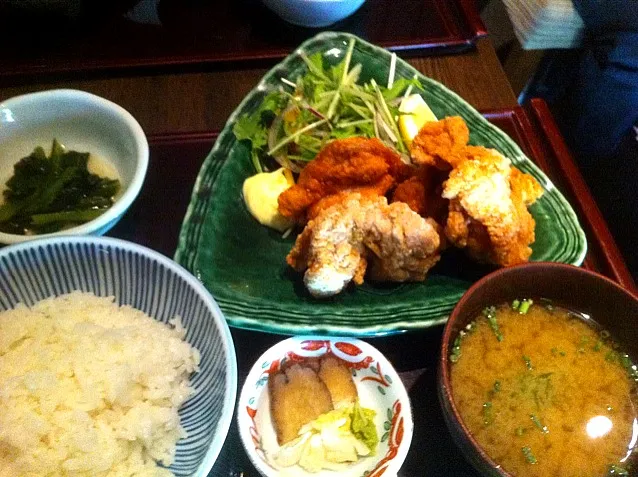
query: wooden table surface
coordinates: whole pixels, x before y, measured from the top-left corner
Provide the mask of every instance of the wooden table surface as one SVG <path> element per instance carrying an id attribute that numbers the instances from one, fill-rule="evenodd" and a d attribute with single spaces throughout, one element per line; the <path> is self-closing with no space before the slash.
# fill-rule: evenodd
<path id="1" fill-rule="evenodd" d="M 259 67 L 241 67 L 227 65 L 206 71 L 200 70 L 185 71 L 177 73 L 133 74 L 129 72 L 120 74 L 79 79 L 50 78 L 45 81 L 43 74 L 31 81 L 20 78 L 5 78 L 0 81 L 0 100 L 31 92 L 57 88 L 73 88 L 87 91 L 111 100 L 128 110 L 140 123 L 147 134 L 172 133 L 219 130 L 244 96 L 255 86 L 272 64 L 265 64 Z M 516 106 L 516 98 L 488 38 L 477 40 L 476 49 L 455 55 L 413 57 L 407 60 L 425 75 L 439 81 L 460 95 L 476 108 L 482 110 L 507 108 Z"/>

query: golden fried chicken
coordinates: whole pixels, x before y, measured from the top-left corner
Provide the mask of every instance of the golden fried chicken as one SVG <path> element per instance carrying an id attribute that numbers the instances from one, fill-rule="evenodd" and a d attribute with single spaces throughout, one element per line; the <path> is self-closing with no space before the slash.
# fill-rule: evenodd
<path id="1" fill-rule="evenodd" d="M 350 190 L 345 190 L 335 194 L 329 195 L 322 198 L 309 207 L 306 213 L 307 219 L 311 220 L 317 217 L 322 211 L 331 207 L 332 206 L 341 202 L 354 191 Z M 378 189 L 364 187 L 356 190 L 363 198 L 372 199 L 384 194 L 379 193 Z M 387 176 L 393 183 L 395 181 L 389 176 Z"/>
<path id="2" fill-rule="evenodd" d="M 393 192 L 391 202 L 402 202 L 406 204 L 414 211 L 420 215 L 425 217 L 426 211 L 426 196 L 427 192 L 426 185 L 426 181 L 421 177 L 415 175 L 399 184 Z"/>
<path id="3" fill-rule="evenodd" d="M 364 197 L 356 192 L 345 196 L 342 201 L 322 211 L 315 219 L 310 221 L 297 239 L 295 245 L 287 257 L 287 262 L 299 272 L 305 272 L 304 277 L 305 286 L 314 297 L 325 297 L 335 295 L 344 289 L 350 281 L 361 284 L 369 262 L 369 277 L 374 280 L 395 281 L 422 281 L 431 267 L 439 260 L 440 239 L 435 221 L 420 216 L 400 201 L 389 205 L 385 197 Z"/>
<path id="4" fill-rule="evenodd" d="M 330 393 L 326 385 L 312 368 L 295 363 L 290 366 L 285 367 L 269 377 L 268 383 L 270 399 L 271 414 L 279 445 L 282 445 L 296 438 L 301 427 L 315 419 L 324 413 L 333 409 L 332 400 Z"/>
<path id="5" fill-rule="evenodd" d="M 513 166 L 510 176 L 510 184 L 513 193 L 527 206 L 532 204 L 543 195 L 543 188 L 535 178 L 528 174 L 525 174 Z"/>
<path id="6" fill-rule="evenodd" d="M 343 406 L 354 404 L 358 397 L 357 389 L 354 383 L 350 369 L 339 359 L 330 355 L 326 355 L 321 358 L 318 374 L 320 378 L 327 386 L 331 395 L 333 406 L 336 408 Z"/>
<path id="7" fill-rule="evenodd" d="M 461 117 L 455 116 L 451 116 L 435 122 L 428 122 L 421 129 L 410 145 L 410 151 L 412 159 L 415 164 L 435 166 L 436 168 L 447 171 L 458 162 L 458 158 L 457 154 L 459 150 L 466 146 L 469 140 L 469 131 L 465 122 Z"/>
<path id="8" fill-rule="evenodd" d="M 307 209 L 324 197 L 343 191 L 356 191 L 360 189 L 382 196 L 395 185 L 397 179 L 402 180 L 409 172 L 410 166 L 404 164 L 399 155 L 377 139 L 369 139 L 361 137 L 353 137 L 333 141 L 325 146 L 313 160 L 301 171 L 296 185 L 282 193 L 278 198 L 279 211 L 282 215 L 301 223 L 305 223 Z"/>
<path id="9" fill-rule="evenodd" d="M 479 261 L 505 266 L 526 262 L 533 251 L 529 246 L 534 240 L 535 221 L 527 209 L 542 193 L 542 188 L 534 178 L 519 171 L 511 166 L 510 161 L 496 150 L 473 146 L 467 146 L 457 156 L 462 159 L 455 164 L 443 189 L 443 197 L 451 200 L 444 234 L 455 246 L 466 249 L 470 256 Z"/>
<path id="10" fill-rule="evenodd" d="M 423 217 L 429 217 L 434 219 L 438 223 L 444 223 L 447 216 L 448 204 L 448 200 L 441 197 L 443 181 L 447 178 L 447 174 L 431 166 L 422 166 L 414 169 L 414 175 L 406 180 L 398 184 L 392 193 L 391 198 L 391 202 L 401 202 L 405 203 L 413 210 Z"/>

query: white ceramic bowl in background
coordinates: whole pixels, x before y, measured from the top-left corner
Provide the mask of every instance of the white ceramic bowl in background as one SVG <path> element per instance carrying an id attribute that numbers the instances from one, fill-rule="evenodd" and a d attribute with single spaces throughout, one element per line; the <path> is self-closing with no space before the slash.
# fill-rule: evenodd
<path id="1" fill-rule="evenodd" d="M 194 276 L 168 258 L 145 247 L 114 238 L 66 236 L 35 240 L 3 248 L 0 252 L 0 311 L 12 309 L 19 303 L 31 305 L 45 298 L 57 296 L 79 290 L 101 296 L 113 296 L 117 304 L 133 306 L 165 324 L 177 314 L 187 331 L 185 339 L 201 353 L 200 370 L 191 377 L 191 384 L 196 391 L 179 410 L 181 422 L 189 436 L 178 441 L 174 463 L 168 468 L 178 477 L 207 477 L 215 462 L 226 438 L 234 410 L 237 386 L 237 362 L 232 338 L 222 313 L 212 296 Z"/>
<path id="2" fill-rule="evenodd" d="M 265 5 L 285 21 L 296 25 L 315 28 L 328 26 L 353 14 L 363 4 L 365 0 L 262 0 Z"/>
<path id="3" fill-rule="evenodd" d="M 4 190 L 6 181 L 13 175 L 13 166 L 22 158 L 28 155 L 38 146 L 42 146 L 48 153 L 54 138 L 69 149 L 94 154 L 114 167 L 118 172 L 122 188 L 113 206 L 95 219 L 84 224 L 53 234 L 29 236 L 0 233 L 0 243 L 14 243 L 54 235 L 102 235 L 115 225 L 137 196 L 142 186 L 147 169 L 149 153 L 147 139 L 138 122 L 123 108 L 101 97 L 81 91 L 62 89 L 28 94 L 12 98 L 0 103 L 0 190 Z"/>
<path id="4" fill-rule="evenodd" d="M 278 343 L 265 352 L 253 366 L 244 383 L 238 404 L 238 425 L 242 443 L 252 463 L 264 477 L 359 477 L 368 472 L 367 477 L 390 476 L 396 475 L 407 455 L 413 434 L 413 423 L 409 398 L 403 383 L 389 361 L 373 346 L 357 339 L 303 336 L 290 338 Z M 269 375 L 277 371 L 285 360 L 303 357 L 318 357 L 329 353 L 344 361 L 353 371 L 353 377 L 362 406 L 376 410 L 375 424 L 381 440 L 375 455 L 362 458 L 348 467 L 346 471 L 335 472 L 328 470 L 316 473 L 307 472 L 297 465 L 277 470 L 269 461 L 268 455 L 276 452 L 279 448 L 270 415 L 269 395 L 267 386 Z"/>

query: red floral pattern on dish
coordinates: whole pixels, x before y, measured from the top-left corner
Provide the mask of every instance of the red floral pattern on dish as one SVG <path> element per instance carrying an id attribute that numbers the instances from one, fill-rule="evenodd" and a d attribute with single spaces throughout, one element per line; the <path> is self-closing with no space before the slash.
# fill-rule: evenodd
<path id="1" fill-rule="evenodd" d="M 246 405 L 246 410 L 251 420 L 252 425 L 248 428 L 254 445 L 256 449 L 259 449 L 261 446 L 260 436 L 257 430 L 256 425 L 255 418 L 257 410 Z"/>
<path id="2" fill-rule="evenodd" d="M 386 454 L 370 472 L 366 474 L 366 477 L 378 477 L 383 476 L 391 461 L 397 456 L 399 448 L 404 436 L 404 419 L 401 413 L 402 407 L 400 401 L 396 400 L 393 406 L 393 416 L 391 426 L 389 433 L 388 446 L 388 450 Z"/>
<path id="3" fill-rule="evenodd" d="M 378 372 L 378 376 L 367 376 L 362 378 L 361 381 L 373 381 L 378 383 L 386 387 L 390 387 L 390 383 L 386 380 L 390 377 L 386 378 L 382 372 L 380 363 L 376 363 L 376 368 Z"/>

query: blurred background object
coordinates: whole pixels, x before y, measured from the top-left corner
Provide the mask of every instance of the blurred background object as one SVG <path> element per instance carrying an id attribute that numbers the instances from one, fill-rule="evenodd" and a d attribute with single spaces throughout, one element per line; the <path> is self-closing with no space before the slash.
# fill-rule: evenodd
<path id="1" fill-rule="evenodd" d="M 523 49 L 539 49 L 572 48 L 580 46 L 583 39 L 585 27 L 583 21 L 574 6 L 571 0 L 502 0 L 514 27 L 514 31 Z"/>
<path id="2" fill-rule="evenodd" d="M 69 0 L 0 0 L 0 14 L 4 20 L 9 19 L 13 20 L 30 19 L 58 18 L 73 19 L 77 19 L 88 16 L 109 14 L 125 12 L 140 0 L 111 0 L 107 1 Z"/>
<path id="3" fill-rule="evenodd" d="M 10 14 L 15 16 L 22 15 L 33 15 L 42 14 L 57 15 L 72 18 L 78 17 L 82 9 L 83 0 L 0 0 L 0 12 L 8 15 Z"/>
<path id="4" fill-rule="evenodd" d="M 633 249 L 638 240 L 638 197 L 635 184 L 638 180 L 638 31 L 638 0 L 491 0 L 482 2 L 482 17 L 491 34 L 497 32 L 497 52 L 521 104 L 536 96 L 547 101 L 572 152 L 622 251 L 634 277 L 638 277 L 638 253 Z M 582 33 L 574 34 L 578 21 L 582 21 Z M 560 27 L 559 18 L 564 18 L 565 28 Z"/>
<path id="5" fill-rule="evenodd" d="M 365 0 L 262 0 L 264 4 L 278 15 L 279 17 L 288 22 L 296 25 L 315 28 L 327 26 L 351 15 L 363 4 Z"/>

